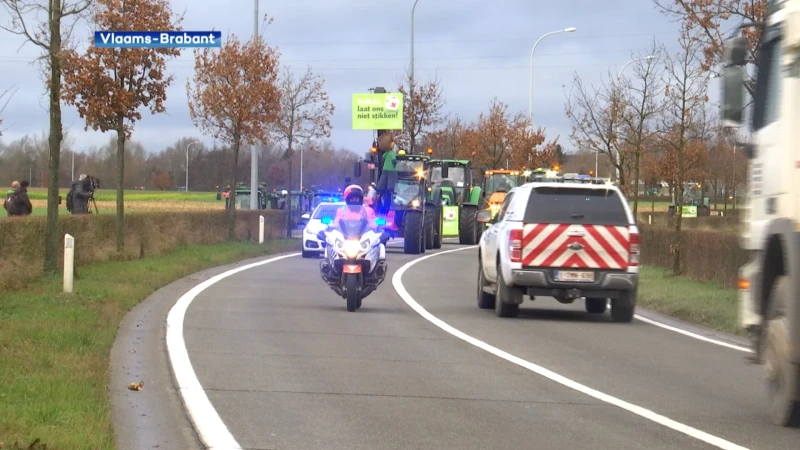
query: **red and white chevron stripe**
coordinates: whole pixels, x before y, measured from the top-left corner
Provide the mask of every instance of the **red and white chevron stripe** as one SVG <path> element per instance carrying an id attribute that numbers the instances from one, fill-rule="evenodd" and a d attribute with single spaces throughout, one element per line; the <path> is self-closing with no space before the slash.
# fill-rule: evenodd
<path id="1" fill-rule="evenodd" d="M 522 265 L 530 267 L 574 268 L 583 269 L 626 269 L 629 264 L 630 235 L 628 227 L 620 226 L 551 224 L 525 224 L 523 229 L 522 250 Z M 573 244 L 580 244 L 581 247 L 569 248 Z"/>

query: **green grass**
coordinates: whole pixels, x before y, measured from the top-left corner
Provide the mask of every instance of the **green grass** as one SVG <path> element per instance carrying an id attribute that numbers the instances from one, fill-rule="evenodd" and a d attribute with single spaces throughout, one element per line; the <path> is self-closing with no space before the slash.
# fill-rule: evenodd
<path id="1" fill-rule="evenodd" d="M 0 399 L 0 448 L 18 441 L 25 447 L 37 438 L 51 449 L 113 449 L 114 444 L 109 401 L 106 390 L 110 349 L 120 323 L 126 312 L 152 292 L 174 280 L 206 268 L 225 264 L 250 257 L 298 249 L 298 241 L 274 241 L 262 246 L 252 243 L 235 243 L 219 245 L 185 247 L 170 254 L 133 261 L 95 264 L 80 267 L 74 295 L 61 294 L 61 278 L 55 276 L 43 278 L 37 283 L 19 291 L 0 293 Z"/>
<path id="2" fill-rule="evenodd" d="M 713 283 L 695 281 L 686 277 L 675 277 L 662 268 L 641 267 L 638 297 L 638 304 L 644 307 L 673 317 L 716 330 L 737 335 L 745 335 L 738 327 L 738 290 L 729 288 L 723 288 Z"/>
<path id="3" fill-rule="evenodd" d="M 216 192 L 195 192 L 165 191 L 154 191 L 126 190 L 124 193 L 125 202 L 148 201 L 190 202 L 216 202 Z M 112 189 L 101 189 L 95 192 L 95 200 L 100 201 L 116 201 L 116 190 Z M 31 188 L 29 191 L 29 196 L 31 200 L 47 200 L 47 190 L 43 188 Z M 65 197 L 69 189 L 61 189 L 60 194 Z"/>

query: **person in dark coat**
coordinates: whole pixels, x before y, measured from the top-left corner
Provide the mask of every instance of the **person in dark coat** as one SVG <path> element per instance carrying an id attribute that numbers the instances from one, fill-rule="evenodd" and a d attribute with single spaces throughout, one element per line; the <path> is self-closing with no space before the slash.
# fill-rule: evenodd
<path id="1" fill-rule="evenodd" d="M 71 213 L 74 215 L 81 214 L 89 214 L 89 208 L 88 203 L 92 193 L 91 190 L 90 181 L 86 175 L 81 175 L 78 180 L 73 182 L 72 186 L 73 196 L 73 204 Z"/>
<path id="2" fill-rule="evenodd" d="M 13 198 L 10 202 L 8 210 L 8 216 L 29 216 L 32 212 L 32 205 L 28 195 L 27 190 L 30 184 L 27 180 L 20 181 L 20 187 L 14 191 Z"/>

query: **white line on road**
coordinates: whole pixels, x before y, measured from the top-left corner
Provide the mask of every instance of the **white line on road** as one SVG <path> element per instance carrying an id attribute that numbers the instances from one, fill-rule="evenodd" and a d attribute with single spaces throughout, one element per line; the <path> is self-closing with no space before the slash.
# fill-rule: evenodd
<path id="1" fill-rule="evenodd" d="M 753 353 L 751 349 L 722 341 L 709 338 L 702 335 L 690 332 L 677 327 L 665 324 L 639 315 L 635 315 L 635 318 L 644 322 L 696 339 L 717 345 L 743 352 Z"/>
<path id="2" fill-rule="evenodd" d="M 167 316 L 167 324 L 166 337 L 168 354 L 173 370 L 178 388 L 188 413 L 202 442 L 212 450 L 238 450 L 242 448 L 234 438 L 211 403 L 197 378 L 190 361 L 183 334 L 184 320 L 187 310 L 197 295 L 214 284 L 230 276 L 243 271 L 287 258 L 300 255 L 300 253 L 293 253 L 242 266 L 222 273 L 212 277 L 197 285 L 180 297 Z"/>
<path id="3" fill-rule="evenodd" d="M 746 448 L 700 430 L 678 422 L 662 415 L 596 390 L 567 378 L 541 366 L 515 356 L 464 333 L 431 314 L 415 301 L 405 288 L 402 282 L 402 276 L 409 268 L 422 261 L 440 255 L 477 247 L 471 246 L 441 252 L 422 257 L 409 262 L 402 266 L 393 276 L 392 283 L 396 291 L 407 304 L 424 318 L 444 331 L 479 348 L 496 356 L 533 372 L 567 387 L 592 397 L 689 436 L 725 450 L 746 450 Z"/>

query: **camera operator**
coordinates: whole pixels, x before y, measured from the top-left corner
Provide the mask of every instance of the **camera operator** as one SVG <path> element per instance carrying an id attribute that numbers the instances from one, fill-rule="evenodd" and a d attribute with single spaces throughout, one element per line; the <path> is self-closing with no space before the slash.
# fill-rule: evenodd
<path id="1" fill-rule="evenodd" d="M 91 178 L 85 174 L 81 174 L 78 180 L 73 182 L 71 190 L 72 200 L 72 209 L 71 213 L 74 215 L 81 214 L 89 214 L 89 200 L 92 196 L 94 187 Z"/>

